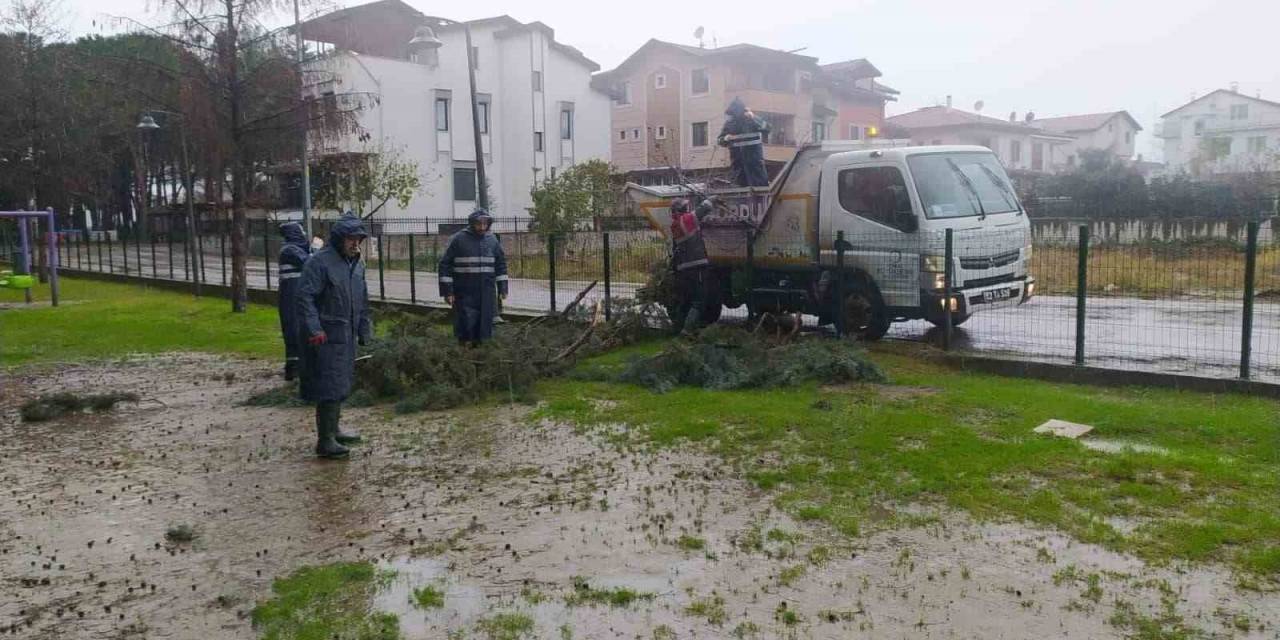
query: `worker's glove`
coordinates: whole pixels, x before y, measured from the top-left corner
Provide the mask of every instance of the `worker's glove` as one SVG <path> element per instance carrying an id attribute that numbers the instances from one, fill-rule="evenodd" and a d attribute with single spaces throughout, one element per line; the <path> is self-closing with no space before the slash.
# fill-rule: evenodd
<path id="1" fill-rule="evenodd" d="M 308 344 L 312 346 L 319 346 L 325 344 L 327 341 L 327 335 L 322 331 L 310 336 L 307 340 Z"/>

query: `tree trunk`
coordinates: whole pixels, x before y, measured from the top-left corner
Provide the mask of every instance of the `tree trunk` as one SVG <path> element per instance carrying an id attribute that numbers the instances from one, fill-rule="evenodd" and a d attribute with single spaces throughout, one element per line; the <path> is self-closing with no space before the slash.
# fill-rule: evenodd
<path id="1" fill-rule="evenodd" d="M 234 0 L 224 0 L 226 29 L 221 50 L 228 75 L 231 125 L 232 185 L 232 218 L 231 241 L 232 267 L 231 288 L 232 312 L 245 313 L 247 306 L 247 262 L 246 231 L 247 223 L 245 207 L 246 169 L 242 145 L 242 88 L 239 77 L 238 52 L 238 38 Z"/>

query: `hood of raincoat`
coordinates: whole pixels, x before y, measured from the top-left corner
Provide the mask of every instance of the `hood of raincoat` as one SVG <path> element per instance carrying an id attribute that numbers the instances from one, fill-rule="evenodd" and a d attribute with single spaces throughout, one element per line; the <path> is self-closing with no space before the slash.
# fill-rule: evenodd
<path id="1" fill-rule="evenodd" d="M 746 111 L 746 106 L 740 97 L 735 97 L 726 109 L 724 114 L 734 117 L 742 116 Z"/>
<path id="2" fill-rule="evenodd" d="M 283 223 L 279 227 L 279 233 L 286 243 L 304 246 L 309 246 L 303 227 L 299 222 L 293 221 Z"/>
<path id="3" fill-rule="evenodd" d="M 335 249 L 340 251 L 343 245 L 344 239 L 350 236 L 358 236 L 362 238 L 367 238 L 369 234 L 363 223 L 358 217 L 348 214 L 339 219 L 330 230 L 329 245 Z"/>
<path id="4" fill-rule="evenodd" d="M 467 217 L 467 230 L 473 232 L 474 234 L 473 227 L 478 221 L 484 220 L 491 226 L 493 220 L 491 215 L 486 211 L 482 209 L 476 209 Z"/>

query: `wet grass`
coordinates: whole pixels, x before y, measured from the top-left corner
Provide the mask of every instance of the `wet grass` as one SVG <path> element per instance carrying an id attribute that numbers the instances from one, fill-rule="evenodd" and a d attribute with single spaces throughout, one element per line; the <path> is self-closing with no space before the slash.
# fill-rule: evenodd
<path id="1" fill-rule="evenodd" d="M 0 308 L 0 366 L 45 362 L 80 362 L 126 355 L 186 351 L 225 353 L 256 357 L 283 357 L 276 308 L 251 304 L 245 314 L 231 314 L 229 300 L 209 297 L 200 298 L 134 284 L 120 284 L 65 277 L 61 279 L 61 305 L 56 308 L 46 306 Z M 0 289 L 0 304 L 22 302 L 22 291 Z M 48 301 L 48 285 L 34 289 L 37 301 Z"/>
<path id="2" fill-rule="evenodd" d="M 525 638 L 532 638 L 534 630 L 534 621 L 529 615 L 517 613 L 500 613 L 477 621 L 476 628 L 489 640 L 519 640 Z"/>
<path id="3" fill-rule="evenodd" d="M 371 601 L 376 591 L 391 576 L 368 563 L 338 563 L 329 565 L 301 568 L 287 577 L 275 580 L 272 586 L 273 597 L 253 609 L 251 617 L 263 640 L 326 640 L 337 637 L 353 640 L 396 640 L 400 639 L 398 618 L 392 614 L 371 610 Z"/>
<path id="4" fill-rule="evenodd" d="M 628 607 L 639 601 L 650 601 L 655 598 L 655 594 L 635 591 L 627 588 L 598 589 L 591 586 L 585 578 L 575 577 L 573 581 L 573 593 L 564 599 L 568 606 L 594 605 L 605 605 L 615 607 Z"/>
<path id="5" fill-rule="evenodd" d="M 585 380 L 545 382 L 539 392 L 547 402 L 537 416 L 589 425 L 626 423 L 650 447 L 673 447 L 699 443 L 732 461 L 759 487 L 773 492 L 776 504 L 799 518 L 825 522 L 851 536 L 875 527 L 911 524 L 915 517 L 900 510 L 905 505 L 957 507 L 980 519 L 1014 519 L 1060 529 L 1076 538 L 1152 560 L 1221 561 L 1269 581 L 1280 580 L 1280 450 L 1280 406 L 1273 400 L 1237 395 L 1214 395 L 1131 387 L 1107 389 L 957 372 L 923 360 L 899 344 L 874 348 L 872 356 L 897 386 L 928 388 L 930 393 L 904 394 L 877 385 L 807 386 L 758 392 L 677 388 L 660 396 L 635 386 Z M 1032 428 L 1053 417 L 1093 425 L 1097 437 L 1154 445 L 1168 452 L 1096 452 L 1075 441 L 1032 434 Z M 594 374 L 616 371 L 634 353 L 652 353 L 658 346 L 651 342 L 583 363 Z M 816 399 L 826 400 L 831 410 L 814 409 Z"/>
<path id="6" fill-rule="evenodd" d="M 1238 297 L 1242 291 L 1245 267 L 1244 249 L 1228 243 L 1211 243 L 1201 244 L 1169 243 L 1120 246 L 1096 246 L 1091 248 L 1087 267 L 1088 288 L 1091 293 L 1149 298 L 1177 296 L 1217 296 L 1228 294 Z M 1076 246 L 1035 246 L 1031 268 L 1042 294 L 1072 294 L 1076 289 L 1078 258 Z M 1280 293 L 1280 247 L 1264 245 L 1259 252 L 1256 284 L 1258 295 L 1264 297 Z"/>
<path id="7" fill-rule="evenodd" d="M 440 608 L 444 606 L 445 595 L 444 591 L 431 585 L 413 589 L 412 596 L 412 603 L 420 609 L 427 609 Z"/>

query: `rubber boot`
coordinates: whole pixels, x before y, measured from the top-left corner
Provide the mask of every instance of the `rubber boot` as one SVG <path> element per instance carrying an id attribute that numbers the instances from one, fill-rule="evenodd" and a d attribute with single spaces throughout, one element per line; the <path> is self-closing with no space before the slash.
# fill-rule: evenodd
<path id="1" fill-rule="evenodd" d="M 316 422 L 318 438 L 316 448 L 316 455 L 321 458 L 332 459 L 345 459 L 349 454 L 349 449 L 339 443 L 336 439 L 338 416 L 341 404 L 334 402 L 322 402 L 317 404 L 316 411 Z"/>
<path id="2" fill-rule="evenodd" d="M 338 404 L 336 410 L 336 417 L 334 418 L 335 432 L 335 440 L 341 444 L 351 444 L 361 442 L 362 438 L 359 434 L 353 431 L 346 431 L 340 426 L 341 418 L 341 404 Z"/>
<path id="3" fill-rule="evenodd" d="M 693 305 L 685 319 L 684 324 L 680 333 L 681 337 L 691 337 L 697 334 L 701 326 L 701 312 L 700 305 Z"/>
<path id="4" fill-rule="evenodd" d="M 293 381 L 297 376 L 299 362 L 297 358 L 290 358 L 286 360 L 283 373 L 285 381 Z"/>

